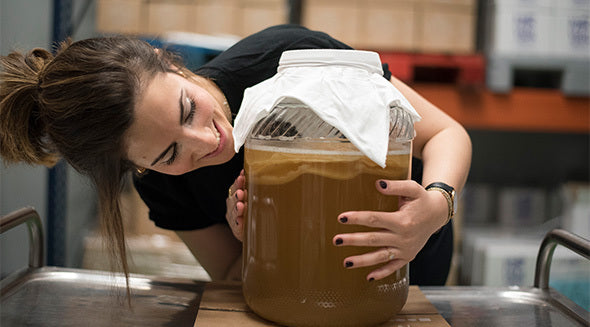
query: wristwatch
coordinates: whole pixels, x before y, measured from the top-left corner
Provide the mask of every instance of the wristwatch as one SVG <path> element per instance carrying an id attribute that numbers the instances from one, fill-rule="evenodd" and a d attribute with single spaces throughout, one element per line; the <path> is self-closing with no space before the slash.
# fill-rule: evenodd
<path id="1" fill-rule="evenodd" d="M 435 190 L 441 192 L 445 197 L 447 201 L 448 207 L 448 215 L 445 226 L 454 215 L 456 211 L 456 206 L 455 189 L 447 184 L 442 182 L 434 182 L 425 187 L 426 191 Z"/>

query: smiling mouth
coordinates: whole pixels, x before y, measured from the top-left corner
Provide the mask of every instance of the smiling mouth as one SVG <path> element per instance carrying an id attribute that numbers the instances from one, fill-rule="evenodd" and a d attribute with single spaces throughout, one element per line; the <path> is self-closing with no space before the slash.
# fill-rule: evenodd
<path id="1" fill-rule="evenodd" d="M 214 156 L 221 152 L 223 148 L 223 144 L 224 136 L 220 131 L 216 123 L 214 122 L 213 121 L 214 126 L 215 134 L 216 135 L 217 147 L 211 152 L 204 157 L 207 158 L 212 157 Z"/>

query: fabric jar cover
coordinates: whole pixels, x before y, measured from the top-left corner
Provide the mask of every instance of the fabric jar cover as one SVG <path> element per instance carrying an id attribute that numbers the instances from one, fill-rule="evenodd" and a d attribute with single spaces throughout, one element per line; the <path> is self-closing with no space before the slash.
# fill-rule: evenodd
<path id="1" fill-rule="evenodd" d="M 277 74 L 270 78 L 245 90 L 243 101 L 235 121 L 233 132 L 235 151 L 238 152 L 256 123 L 262 118 L 268 115 L 276 105 L 290 98 L 300 101 L 312 110 L 323 120 L 341 131 L 347 139 L 369 158 L 380 166 L 385 167 L 389 138 L 390 107 L 398 106 L 409 113 L 413 123 L 420 121 L 420 116 L 399 90 L 383 77 L 383 72 L 379 56 L 376 52 L 353 50 L 334 50 L 312 49 L 310 50 L 290 50 L 283 53 L 280 59 Z"/>

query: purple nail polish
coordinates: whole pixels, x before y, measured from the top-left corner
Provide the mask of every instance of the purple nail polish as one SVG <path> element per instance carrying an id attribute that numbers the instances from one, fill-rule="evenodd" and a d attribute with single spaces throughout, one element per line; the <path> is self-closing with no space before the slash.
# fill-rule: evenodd
<path id="1" fill-rule="evenodd" d="M 341 245 L 343 242 L 344 241 L 340 238 L 338 238 L 335 240 L 335 244 L 337 245 Z"/>
<path id="2" fill-rule="evenodd" d="M 387 183 L 384 181 L 379 181 L 379 184 L 382 189 L 386 189 L 387 187 Z"/>
<path id="3" fill-rule="evenodd" d="M 348 219 L 348 218 L 344 216 L 340 218 L 339 217 L 339 221 L 342 223 L 347 223 Z"/>
<path id="4" fill-rule="evenodd" d="M 371 279 L 370 277 L 368 281 L 371 282 L 375 280 L 372 276 Z"/>
<path id="5" fill-rule="evenodd" d="M 349 268 L 353 266 L 353 262 L 350 261 L 346 261 L 345 264 L 346 267 Z"/>

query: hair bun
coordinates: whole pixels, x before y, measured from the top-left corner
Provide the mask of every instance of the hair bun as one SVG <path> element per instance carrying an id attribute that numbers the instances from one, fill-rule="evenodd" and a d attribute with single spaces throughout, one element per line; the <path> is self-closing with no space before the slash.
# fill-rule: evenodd
<path id="1" fill-rule="evenodd" d="M 28 53 L 25 57 L 25 63 L 29 66 L 31 70 L 32 76 L 30 76 L 32 82 L 36 83 L 36 86 L 40 86 L 42 81 L 43 73 L 44 69 L 53 59 L 53 55 L 48 51 L 44 49 L 40 48 L 35 48 Z"/>

